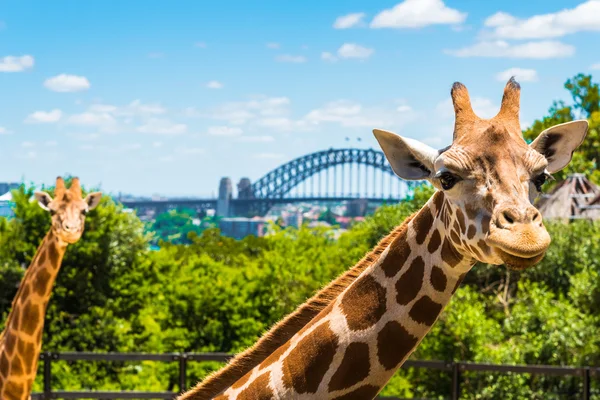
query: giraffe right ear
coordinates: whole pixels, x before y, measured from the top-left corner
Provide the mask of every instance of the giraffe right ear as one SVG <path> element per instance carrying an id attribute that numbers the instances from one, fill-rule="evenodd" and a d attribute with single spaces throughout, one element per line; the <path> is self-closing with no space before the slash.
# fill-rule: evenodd
<path id="1" fill-rule="evenodd" d="M 374 129 L 373 132 L 393 170 L 400 178 L 407 180 L 419 180 L 431 178 L 434 167 L 434 160 L 440 155 L 438 151 L 414 139 L 404 138 L 385 130 Z"/>
<path id="2" fill-rule="evenodd" d="M 52 201 L 53 200 L 51 196 L 47 193 L 45 192 L 39 192 L 39 191 L 34 193 L 34 196 L 38 203 L 40 207 L 47 211 L 49 211 L 49 205 Z"/>

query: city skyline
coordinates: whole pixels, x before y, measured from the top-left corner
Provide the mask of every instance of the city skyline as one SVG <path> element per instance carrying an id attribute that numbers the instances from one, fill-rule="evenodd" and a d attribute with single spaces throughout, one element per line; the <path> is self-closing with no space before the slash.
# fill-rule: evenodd
<path id="1" fill-rule="evenodd" d="M 571 101 L 562 83 L 578 72 L 596 74 L 600 60 L 593 52 L 600 25 L 600 0 L 526 4 L 511 0 L 500 3 L 441 0 L 367 1 L 282 3 L 269 0 L 260 2 L 225 1 L 212 4 L 188 1 L 177 2 L 177 7 L 156 1 L 145 2 L 143 8 L 132 2 L 6 2 L 0 5 L 0 81 L 6 95 L 0 98 L 0 152 L 6 169 L 0 170 L 0 181 L 24 181 L 51 185 L 57 175 L 76 174 L 88 188 L 100 186 L 105 192 L 173 196 L 210 196 L 216 192 L 221 177 L 257 179 L 291 159 L 329 148 L 355 147 L 380 149 L 370 131 L 378 126 L 441 148 L 450 143 L 454 118 L 448 92 L 454 81 L 461 81 L 469 87 L 475 110 L 483 117 L 491 117 L 498 111 L 504 83 L 513 74 L 522 85 L 522 127 L 545 115 L 553 100 Z"/>

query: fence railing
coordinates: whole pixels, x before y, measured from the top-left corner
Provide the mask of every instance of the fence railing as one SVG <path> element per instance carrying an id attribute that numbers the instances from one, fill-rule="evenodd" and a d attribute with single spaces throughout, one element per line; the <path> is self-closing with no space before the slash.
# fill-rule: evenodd
<path id="1" fill-rule="evenodd" d="M 71 399 L 174 399 L 176 395 L 188 389 L 187 374 L 187 366 L 189 362 L 202 362 L 211 361 L 226 362 L 231 358 L 232 354 L 220 353 L 167 353 L 163 354 L 141 353 L 101 353 L 79 352 L 45 352 L 39 357 L 43 364 L 43 393 L 36 393 L 32 394 L 31 400 Z M 179 366 L 178 383 L 179 392 L 105 391 L 65 391 L 52 389 L 52 365 L 53 361 L 100 361 L 127 362 L 144 361 L 177 362 Z M 455 400 L 460 399 L 461 387 L 461 373 L 469 371 L 560 376 L 573 376 L 582 378 L 581 400 L 590 400 L 590 378 L 595 377 L 600 377 L 600 367 L 571 367 L 536 365 L 502 365 L 462 362 L 427 361 L 409 360 L 402 367 L 445 371 L 451 374 L 452 380 L 450 399 Z M 395 398 L 385 398 L 391 400 Z"/>

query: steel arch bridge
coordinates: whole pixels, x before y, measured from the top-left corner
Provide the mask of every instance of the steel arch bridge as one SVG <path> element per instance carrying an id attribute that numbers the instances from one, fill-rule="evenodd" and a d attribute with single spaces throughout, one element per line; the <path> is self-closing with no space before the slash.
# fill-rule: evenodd
<path id="1" fill-rule="evenodd" d="M 327 169 L 346 164 L 367 166 L 372 167 L 390 175 L 395 176 L 385 157 L 383 152 L 370 149 L 332 149 L 313 153 L 297 158 L 274 169 L 253 184 L 251 189 L 254 199 L 276 199 L 285 197 L 293 188 L 309 178 Z M 404 181 L 408 188 L 413 189 L 421 182 L 409 181 Z"/>
<path id="2" fill-rule="evenodd" d="M 331 202 L 355 200 L 377 203 L 401 201 L 424 181 L 403 181 L 394 174 L 383 152 L 370 149 L 345 148 L 341 149 L 330 148 L 296 158 L 272 170 L 253 183 L 243 178 L 238 185 L 238 196 L 233 198 L 229 192 L 217 199 L 172 199 L 156 201 L 122 201 L 124 205 L 133 208 L 153 209 L 160 211 L 180 207 L 191 207 L 199 211 L 212 208 L 217 210 L 225 204 L 226 210 L 219 215 L 237 215 L 241 216 L 264 215 L 276 204 L 300 202 Z M 304 185 L 304 194 L 298 191 Z M 307 185 L 313 190 L 307 191 Z"/>

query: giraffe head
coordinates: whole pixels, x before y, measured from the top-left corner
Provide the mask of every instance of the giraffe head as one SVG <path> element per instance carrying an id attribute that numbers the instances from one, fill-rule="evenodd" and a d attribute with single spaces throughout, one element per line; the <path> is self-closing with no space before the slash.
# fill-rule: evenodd
<path id="1" fill-rule="evenodd" d="M 482 119 L 476 116 L 472 109 L 468 92 L 465 86 L 459 83 L 453 85 L 451 95 L 455 111 L 455 126 L 452 144 L 444 149 L 436 150 L 416 140 L 401 137 L 383 130 L 374 130 L 375 135 L 394 171 L 399 177 L 409 180 L 427 180 L 444 194 L 444 203 L 450 211 L 444 222 L 446 233 L 458 251 L 481 262 L 506 265 L 515 269 L 522 269 L 534 265 L 542 259 L 550 243 L 550 237 L 543 224 L 541 214 L 532 204 L 551 174 L 564 168 L 571 160 L 573 153 L 582 142 L 587 132 L 588 124 L 585 120 L 574 121 L 554 126 L 545 130 L 529 146 L 523 138 L 519 120 L 520 86 L 512 77 L 505 87 L 499 114 L 490 119 Z"/>
<path id="2" fill-rule="evenodd" d="M 80 239 L 84 229 L 85 216 L 89 211 L 97 206 L 102 196 L 101 192 L 95 192 L 88 194 L 83 200 L 80 184 L 78 178 L 73 178 L 70 188 L 66 189 L 64 180 L 59 176 L 56 181 L 54 200 L 47 192 L 36 192 L 35 197 L 41 207 L 50 212 L 52 219 L 52 230 L 56 237 L 65 243 L 70 244 L 77 242 Z"/>

